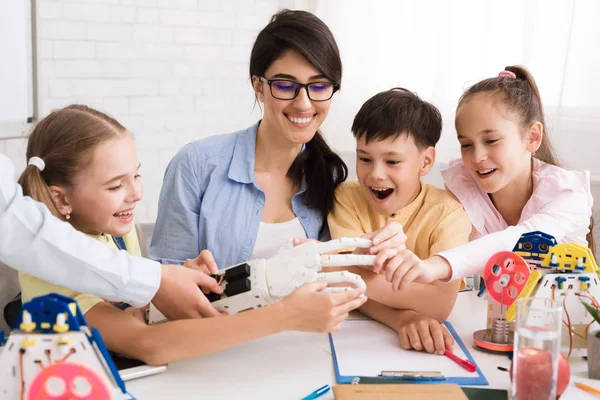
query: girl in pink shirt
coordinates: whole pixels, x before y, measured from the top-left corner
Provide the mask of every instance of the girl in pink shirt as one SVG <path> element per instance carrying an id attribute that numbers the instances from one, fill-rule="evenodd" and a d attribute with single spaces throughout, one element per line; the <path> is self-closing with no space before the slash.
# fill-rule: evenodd
<path id="1" fill-rule="evenodd" d="M 523 233 L 539 230 L 554 236 L 559 243 L 575 242 L 593 249 L 594 245 L 589 228 L 593 201 L 590 190 L 589 172 L 569 171 L 559 167 L 545 127 L 543 109 L 536 83 L 530 73 L 522 67 L 509 66 L 496 77 L 486 79 L 469 88 L 462 96 L 457 107 L 455 123 L 461 148 L 462 160 L 455 161 L 443 174 L 446 186 L 462 203 L 472 222 L 471 242 L 457 248 L 439 253 L 426 260 L 421 260 L 407 250 L 385 264 L 385 268 L 395 291 L 412 281 L 427 283 L 436 280 L 454 280 L 482 271 L 487 259 L 497 251 L 511 250 Z"/>

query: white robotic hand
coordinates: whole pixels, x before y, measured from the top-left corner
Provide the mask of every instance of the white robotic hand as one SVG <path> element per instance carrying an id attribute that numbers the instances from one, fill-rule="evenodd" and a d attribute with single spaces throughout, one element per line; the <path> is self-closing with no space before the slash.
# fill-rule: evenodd
<path id="1" fill-rule="evenodd" d="M 223 310 L 231 314 L 268 305 L 277 301 L 291 293 L 304 283 L 315 281 L 324 281 L 330 283 L 347 283 L 353 286 L 345 286 L 327 287 L 325 291 L 336 292 L 352 289 L 354 287 L 365 289 L 366 285 L 360 276 L 346 271 L 328 272 L 320 272 L 322 267 L 367 266 L 373 265 L 375 255 L 336 254 L 332 255 L 328 253 L 349 248 L 369 248 L 372 244 L 371 240 L 358 238 L 341 238 L 332 241 L 320 243 L 312 240 L 291 248 L 284 248 L 276 255 L 268 259 L 261 259 L 253 260 L 219 271 L 218 278 L 224 290 L 223 295 L 213 294 L 208 295 L 215 308 Z"/>
<path id="2" fill-rule="evenodd" d="M 342 254 L 327 254 L 349 248 L 369 248 L 372 244 L 371 240 L 359 238 L 340 238 L 327 242 L 321 243 L 311 240 L 294 247 L 281 249 L 277 255 L 267 259 L 256 259 L 220 270 L 218 274 L 212 275 L 224 289 L 223 294 L 209 293 L 207 297 L 217 309 L 232 314 L 269 305 L 288 295 L 304 283 L 315 281 L 325 281 L 329 283 L 347 283 L 353 286 L 343 286 L 327 287 L 325 291 L 334 292 L 348 290 L 354 287 L 365 289 L 366 285 L 360 276 L 346 271 L 328 272 L 320 272 L 322 267 L 369 266 L 373 265 L 376 256 L 368 255 Z M 148 319 L 149 323 L 163 322 L 166 318 L 151 304 Z"/>

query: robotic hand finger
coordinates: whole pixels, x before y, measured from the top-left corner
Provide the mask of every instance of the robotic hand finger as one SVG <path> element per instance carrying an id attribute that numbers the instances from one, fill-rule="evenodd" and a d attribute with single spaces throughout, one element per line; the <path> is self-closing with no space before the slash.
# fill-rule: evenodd
<path id="1" fill-rule="evenodd" d="M 323 281 L 329 283 L 349 283 L 355 286 L 343 286 L 327 287 L 324 291 L 333 292 L 338 292 L 348 290 L 355 288 L 360 289 L 366 289 L 366 284 L 359 275 L 355 274 L 345 271 L 338 271 L 334 272 L 319 273 L 317 276 L 317 281 Z"/>
<path id="2" fill-rule="evenodd" d="M 372 245 L 372 240 L 361 238 L 344 238 L 346 237 L 326 242 L 319 243 L 317 247 L 318 254 L 321 254 L 320 263 L 322 267 L 336 267 L 359 266 L 367 267 L 373 265 L 375 259 L 374 255 L 340 254 L 328 254 L 350 248 L 370 248 Z"/>
<path id="3" fill-rule="evenodd" d="M 291 293 L 304 283 L 321 280 L 331 283 L 347 283 L 352 286 L 326 288 L 330 292 L 337 292 L 355 287 L 365 289 L 366 285 L 359 275 L 344 271 L 320 273 L 323 266 L 335 266 L 340 267 L 358 265 L 367 266 L 373 264 L 375 256 L 347 254 L 341 255 L 333 255 L 328 253 L 355 247 L 368 248 L 373 244 L 370 240 L 359 238 L 341 238 L 332 241 L 320 243 L 315 241 L 308 241 L 292 248 L 282 248 L 278 254 L 268 259 L 262 260 L 253 260 L 246 263 L 249 267 L 248 271 L 233 281 L 237 288 L 241 290 L 236 293 L 228 293 L 228 288 L 232 282 L 227 276 L 228 268 L 225 272 L 225 296 L 221 296 L 213 305 L 226 311 L 232 313 L 260 307 L 276 302 Z M 240 279 L 244 279 L 243 283 L 239 283 Z"/>
<path id="4" fill-rule="evenodd" d="M 372 245 L 372 241 L 368 239 L 360 238 L 351 238 L 344 237 L 326 242 L 321 242 L 317 244 L 317 252 L 320 254 L 325 254 L 329 253 L 336 252 L 350 248 L 370 248 Z"/>
<path id="5" fill-rule="evenodd" d="M 320 273 L 323 266 L 337 267 L 352 266 L 356 265 L 365 266 L 373 265 L 376 256 L 351 254 L 333 255 L 328 253 L 350 248 L 369 248 L 372 244 L 371 240 L 360 238 L 341 238 L 332 241 L 320 243 L 312 240 L 291 248 L 283 248 L 273 257 L 266 259 L 255 259 L 221 270 L 214 278 L 220 282 L 224 290 L 222 295 L 212 293 L 207 296 L 215 307 L 230 314 L 262 307 L 273 303 L 290 294 L 304 283 L 320 280 L 332 283 L 349 283 L 355 287 L 364 289 L 366 285 L 359 275 L 344 271 Z M 163 316 L 151 305 L 149 321 L 152 323 L 164 320 Z M 334 292 L 351 289 L 351 286 L 330 288 L 329 292 Z"/>

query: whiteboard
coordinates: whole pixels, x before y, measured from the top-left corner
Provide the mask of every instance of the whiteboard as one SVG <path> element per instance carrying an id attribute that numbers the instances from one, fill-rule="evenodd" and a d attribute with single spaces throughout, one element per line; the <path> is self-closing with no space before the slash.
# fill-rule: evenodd
<path id="1" fill-rule="evenodd" d="M 34 112 L 33 101 L 33 81 L 32 76 L 33 54 L 32 47 L 31 0 L 0 0 L 0 138 L 21 136 L 24 132 L 28 118 L 32 117 Z"/>

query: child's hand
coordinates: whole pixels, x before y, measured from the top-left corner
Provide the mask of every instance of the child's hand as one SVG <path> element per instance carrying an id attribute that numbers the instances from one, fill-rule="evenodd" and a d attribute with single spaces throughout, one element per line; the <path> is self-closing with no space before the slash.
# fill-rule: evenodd
<path id="1" fill-rule="evenodd" d="M 307 282 L 273 306 L 284 311 L 284 322 L 286 330 L 295 330 L 309 332 L 331 332 L 338 331 L 342 322 L 347 318 L 349 312 L 363 305 L 367 300 L 366 296 L 361 296 L 365 291 L 361 289 L 354 289 L 336 293 L 331 293 L 323 291 L 327 286 L 327 282 Z"/>
<path id="2" fill-rule="evenodd" d="M 375 254 L 376 256 L 373 266 L 374 272 L 379 272 L 386 261 L 394 257 L 404 250 L 405 250 L 406 235 L 404 234 L 402 224 L 395 222 L 389 222 L 382 228 L 376 231 L 362 235 L 363 238 L 371 239 L 373 244 L 365 254 Z"/>
<path id="3" fill-rule="evenodd" d="M 208 274 L 216 274 L 219 270 L 217 265 L 210 251 L 206 249 L 201 251 L 198 257 L 194 259 L 188 259 L 184 262 L 183 266 L 189 268 L 197 270 L 204 272 Z"/>
<path id="4" fill-rule="evenodd" d="M 420 271 L 422 268 L 421 264 L 422 260 L 409 250 L 404 250 L 386 262 L 384 266 L 385 279 L 392 284 L 392 289 L 395 293 L 401 289 L 401 284 L 408 285 L 408 282 L 402 282 L 403 277 L 405 277 L 407 271 Z M 403 290 L 404 286 L 402 286 Z"/>
<path id="5" fill-rule="evenodd" d="M 398 331 L 401 347 L 406 350 L 410 350 L 425 351 L 429 353 L 435 353 L 443 356 L 445 349 L 452 350 L 454 340 L 451 334 L 436 320 L 422 315 L 415 312 L 413 316 L 407 320 L 405 324 L 401 326 Z"/>
<path id="6" fill-rule="evenodd" d="M 183 268 L 179 265 L 162 265 L 160 286 L 152 301 L 153 303 L 169 320 L 217 316 L 222 315 L 212 305 L 203 293 L 223 293 L 223 289 L 219 286 L 217 281 L 202 271 L 198 271 L 191 268 Z"/>
<path id="7" fill-rule="evenodd" d="M 426 260 L 419 259 L 415 254 L 408 250 L 405 250 L 389 260 L 384 267 L 386 275 L 386 280 L 392 282 L 392 289 L 395 291 L 406 289 L 411 282 L 415 281 L 421 283 L 431 283 L 438 280 L 445 280 L 450 279 L 452 272 L 450 264 L 442 257 L 438 256 L 434 256 Z"/>

